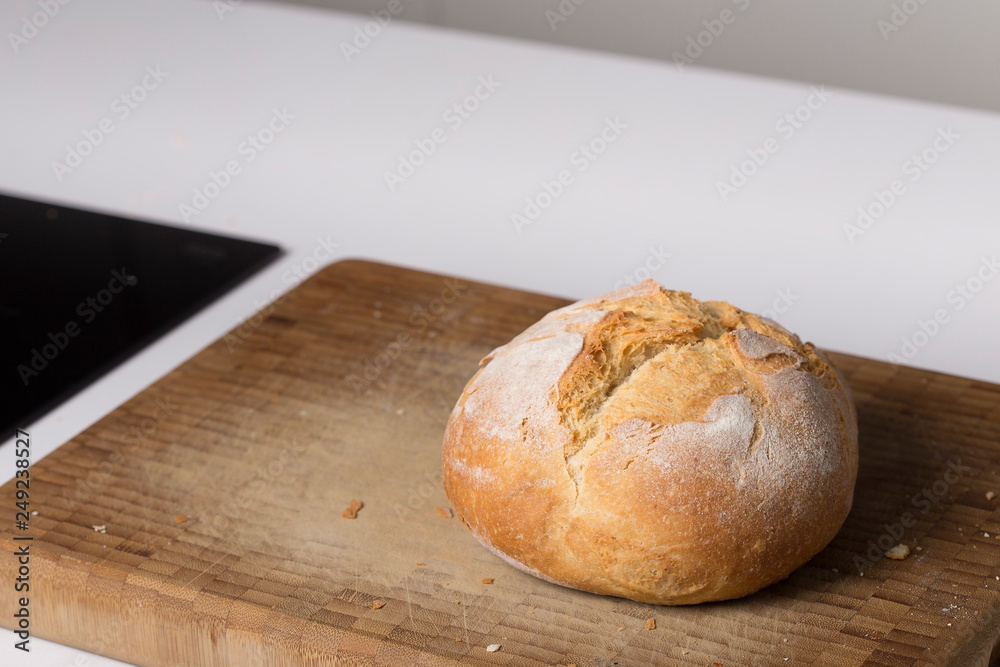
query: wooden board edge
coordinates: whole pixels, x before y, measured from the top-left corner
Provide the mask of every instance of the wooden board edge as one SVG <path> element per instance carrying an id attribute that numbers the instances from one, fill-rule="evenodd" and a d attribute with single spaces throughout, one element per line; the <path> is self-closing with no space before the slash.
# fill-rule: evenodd
<path id="1" fill-rule="evenodd" d="M 32 637 L 41 638 L 128 663 L 151 667 L 194 667 L 202 665 L 241 665 L 245 667 L 264 667 L 275 664 L 343 667 L 385 667 L 390 665 L 426 663 L 428 655 L 417 648 L 384 637 L 283 614 L 280 610 L 240 599 L 227 599 L 148 576 L 130 574 L 118 568 L 50 552 L 39 552 L 31 556 L 30 595 L 33 602 L 30 631 Z M 11 532 L 0 533 L 0 580 L 12 582 L 17 575 L 18 564 Z M 0 612 L 0 625 L 15 632 L 18 625 L 8 602 L 14 596 L 7 596 Z M 191 656 L 179 663 L 173 637 L 184 637 L 182 655 Z M 47 614 L 57 615 L 63 624 L 74 629 L 68 633 L 56 631 L 60 623 L 46 621 Z M 437 655 L 434 665 L 457 665 L 460 661 Z M 110 607 L 122 621 L 108 625 L 98 620 L 111 616 Z M 138 633 L 142 627 L 158 629 L 156 636 Z"/>

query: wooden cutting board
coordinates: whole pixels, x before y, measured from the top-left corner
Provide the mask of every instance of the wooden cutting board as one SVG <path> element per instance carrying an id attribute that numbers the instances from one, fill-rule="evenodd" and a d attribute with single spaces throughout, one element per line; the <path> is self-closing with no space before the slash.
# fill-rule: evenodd
<path id="1" fill-rule="evenodd" d="M 854 509 L 834 543 L 785 581 L 746 599 L 688 607 L 658 607 L 564 589 L 519 572 L 484 550 L 458 521 L 438 514 L 448 506 L 440 479 L 440 448 L 446 417 L 483 355 L 566 301 L 367 262 L 349 261 L 329 267 L 131 400 L 30 469 L 30 528 L 15 530 L 14 483 L 0 489 L 0 620 L 13 628 L 16 537 L 30 536 L 31 630 L 35 635 L 142 665 L 586 665 L 986 665 L 1000 629 L 1000 386 L 835 354 L 854 392 L 859 412 L 861 463 Z M 881 550 L 901 541 L 913 550 L 906 560 L 883 559 Z M 354 497 L 365 503 L 355 519 L 341 517 Z"/>

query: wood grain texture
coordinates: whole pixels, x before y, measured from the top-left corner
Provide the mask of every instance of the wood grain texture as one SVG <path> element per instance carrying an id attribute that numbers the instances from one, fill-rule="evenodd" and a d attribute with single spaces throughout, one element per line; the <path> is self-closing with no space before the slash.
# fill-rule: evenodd
<path id="1" fill-rule="evenodd" d="M 1000 625 L 1000 386 L 835 354 L 854 392 L 859 414 L 861 465 L 853 513 L 831 545 L 785 581 L 742 600 L 668 609 L 564 589 L 520 573 L 481 548 L 459 521 L 437 512 L 448 505 L 440 481 L 441 439 L 449 411 L 483 355 L 566 301 L 367 262 L 348 261 L 326 268 L 281 300 L 270 314 L 254 317 L 31 468 L 31 601 L 33 634 L 134 663 L 158 665 L 612 665 L 986 665 Z M 13 483 L 0 488 L 0 582 L 12 582 L 16 574 Z M 0 619 L 11 628 L 15 593 L 4 583 Z M 882 547 L 907 543 L 913 554 L 901 562 L 880 557 Z M 355 519 L 341 517 L 353 498 L 364 502 Z"/>

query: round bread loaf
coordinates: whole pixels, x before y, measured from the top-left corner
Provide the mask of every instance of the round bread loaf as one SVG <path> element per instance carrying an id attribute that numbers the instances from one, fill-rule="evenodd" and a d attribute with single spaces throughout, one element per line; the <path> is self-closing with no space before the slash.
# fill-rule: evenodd
<path id="1" fill-rule="evenodd" d="M 741 597 L 784 578 L 829 544 L 851 508 L 858 463 L 856 412 L 846 383 L 823 354 L 771 320 L 741 311 L 725 302 L 702 302 L 649 281 L 556 310 L 486 357 L 458 401 L 448 421 L 443 450 L 444 488 L 458 516 L 480 542 L 515 567 L 556 584 L 650 603 L 676 605 Z"/>

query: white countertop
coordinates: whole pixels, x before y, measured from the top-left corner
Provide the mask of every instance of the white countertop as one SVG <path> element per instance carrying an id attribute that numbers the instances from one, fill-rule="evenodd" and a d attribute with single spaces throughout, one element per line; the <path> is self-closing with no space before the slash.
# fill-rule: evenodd
<path id="1" fill-rule="evenodd" d="M 377 29 L 368 17 L 243 2 L 220 14 L 221 2 L 97 0 L 64 4 L 34 32 L 21 21 L 41 11 L 34 1 L 8 0 L 0 6 L 4 43 L 0 48 L 0 191 L 276 242 L 288 251 L 279 261 L 30 427 L 35 460 L 69 439 L 249 316 L 272 295 L 291 288 L 314 260 L 361 257 L 572 298 L 589 297 L 648 274 L 666 286 L 768 314 L 821 347 L 882 359 L 892 352 L 916 366 L 1000 383 L 997 331 L 1000 323 L 1000 235 L 1000 115 L 816 87 L 428 28 L 394 21 Z M 32 638 L 30 658 L 12 649 L 13 635 L 3 630 L 0 663 L 18 665 L 109 665 L 115 662 Z M 234 174 L 210 201 L 195 201 L 194 189 L 203 190 L 229 162 Z M 13 447 L 0 450 L 0 479 L 13 477 Z M 426 154 L 410 176 L 399 160 L 422 146 Z M 98 144 L 92 152 L 55 169 L 80 142 Z M 347 56 L 344 47 L 367 28 L 375 36 Z M 531 224 L 516 224 L 511 215 L 532 216 L 526 197 L 541 206 Z M 859 206 L 876 215 L 858 226 Z M 180 207 L 208 203 L 193 217 Z"/>

